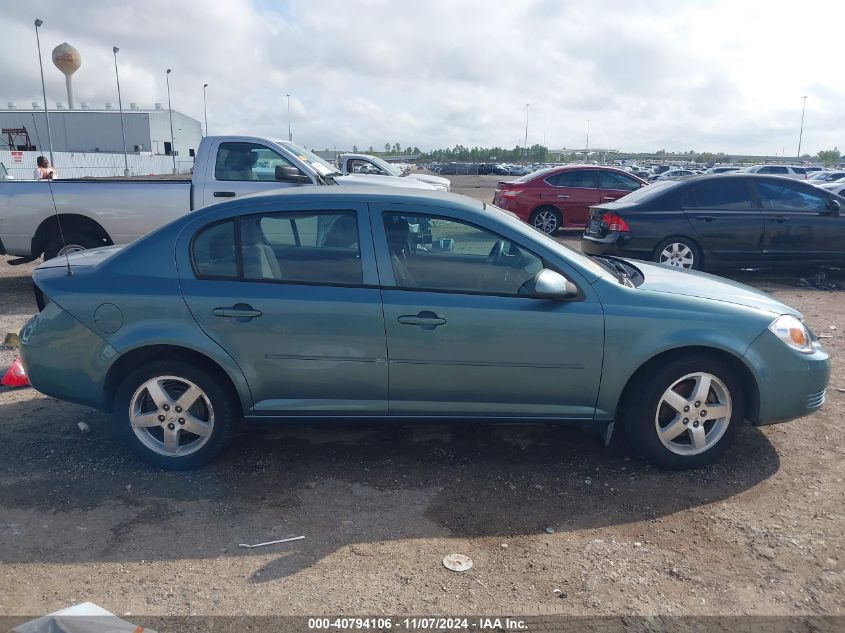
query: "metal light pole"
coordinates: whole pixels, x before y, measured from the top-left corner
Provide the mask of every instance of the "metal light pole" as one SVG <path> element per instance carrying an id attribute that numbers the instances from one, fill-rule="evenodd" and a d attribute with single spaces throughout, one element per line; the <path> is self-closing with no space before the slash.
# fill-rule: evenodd
<path id="1" fill-rule="evenodd" d="M 204 111 L 205 131 L 205 135 L 208 136 L 207 110 L 207 105 L 206 90 L 209 84 L 205 83 L 203 86 L 203 93 Z"/>
<path id="2" fill-rule="evenodd" d="M 587 121 L 586 137 L 585 154 L 585 162 L 589 161 L 588 160 L 589 152 L 589 134 L 590 122 L 588 119 Z"/>
<path id="3" fill-rule="evenodd" d="M 287 100 L 287 107 L 288 129 L 288 133 L 289 141 L 292 141 L 291 123 L 290 114 L 290 94 L 286 94 Z"/>
<path id="4" fill-rule="evenodd" d="M 39 33 L 38 29 L 44 22 L 40 19 L 36 19 L 34 22 L 35 28 L 38 52 L 42 89 L 42 94 L 44 102 L 44 110 L 47 129 L 48 144 L 49 148 L 50 160 L 51 165 L 55 167 L 54 162 L 51 134 L 47 104 L 45 84 L 44 80 L 42 59 L 41 54 Z"/>
<path id="5" fill-rule="evenodd" d="M 169 74 L 173 71 L 169 67 L 166 71 L 166 77 L 168 100 L 168 109 L 170 126 L 171 140 L 171 151 L 173 170 L 172 168 L 173 174 L 177 174 L 175 146 L 175 141 L 173 132 L 171 100 L 169 82 Z"/>
<path id="6" fill-rule="evenodd" d="M 801 152 L 801 148 L 803 132 L 803 128 L 804 118 L 806 103 L 807 96 L 802 96 L 803 101 L 802 108 L 801 123 L 799 135 L 798 152 L 797 156 L 800 160 Z"/>
<path id="7" fill-rule="evenodd" d="M 124 118 L 122 107 L 122 101 L 119 81 L 119 77 L 117 61 L 117 54 L 120 49 L 114 45 L 113 50 L 115 64 L 115 68 L 118 96 L 119 108 L 123 145 L 124 161 L 125 165 L 124 174 L 125 177 L 129 176 L 130 172 L 128 166 L 128 160 L 126 146 L 126 142 Z"/>
<path id="8" fill-rule="evenodd" d="M 526 121 L 525 128 L 524 147 L 523 160 L 522 165 L 524 166 L 526 162 L 527 156 L 527 146 L 528 128 L 528 124 L 529 112 L 530 104 L 526 103 Z"/>

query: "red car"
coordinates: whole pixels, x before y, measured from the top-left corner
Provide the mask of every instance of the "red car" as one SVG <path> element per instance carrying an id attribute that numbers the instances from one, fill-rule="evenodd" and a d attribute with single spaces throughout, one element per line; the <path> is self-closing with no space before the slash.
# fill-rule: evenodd
<path id="1" fill-rule="evenodd" d="M 542 232 L 553 235 L 561 227 L 584 228 L 589 220 L 589 207 L 616 200 L 648 184 L 643 180 L 622 170 L 606 167 L 583 166 L 542 169 L 512 181 L 499 182 L 492 203 L 501 208 L 512 212 Z"/>

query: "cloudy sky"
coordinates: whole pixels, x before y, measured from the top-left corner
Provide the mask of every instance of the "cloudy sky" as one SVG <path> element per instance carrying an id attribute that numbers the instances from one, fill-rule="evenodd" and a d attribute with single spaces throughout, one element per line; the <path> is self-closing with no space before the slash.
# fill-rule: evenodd
<path id="1" fill-rule="evenodd" d="M 386 142 L 429 149 L 457 144 L 512 147 L 523 142 L 526 106 L 529 102 L 529 144 L 544 143 L 551 148 L 584 147 L 589 119 L 591 146 L 637 151 L 703 151 L 795 155 L 803 95 L 808 95 L 802 153 L 845 145 L 845 86 L 840 69 L 845 51 L 845 2 L 728 1 L 402 0 L 309 1 L 301 0 L 117 0 L 2 2 L 3 34 L 0 38 L 0 107 L 13 100 L 23 107 L 41 98 L 33 20 L 39 16 L 49 104 L 66 100 L 63 76 L 50 63 L 51 48 L 66 41 L 78 48 L 84 60 L 75 78 L 76 101 L 117 102 L 111 46 L 118 45 L 123 101 L 149 106 L 166 100 L 165 69 L 171 67 L 172 107 L 202 120 L 202 84 L 207 83 L 210 134 L 287 135 L 286 93 L 290 93 L 294 140 L 315 148 L 383 147 Z"/>

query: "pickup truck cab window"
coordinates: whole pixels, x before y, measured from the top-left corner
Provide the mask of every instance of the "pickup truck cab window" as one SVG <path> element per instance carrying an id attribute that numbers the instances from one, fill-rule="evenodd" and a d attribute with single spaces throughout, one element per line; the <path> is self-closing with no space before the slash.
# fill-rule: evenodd
<path id="1" fill-rule="evenodd" d="M 526 284 L 544 267 L 541 259 L 513 242 L 485 229 L 451 218 L 388 212 L 382 216 L 396 285 L 403 288 L 508 295 L 528 294 Z"/>
<path id="2" fill-rule="evenodd" d="M 261 144 L 245 142 L 222 142 L 219 147 L 215 163 L 215 179 L 219 181 L 275 181 L 275 166 L 288 167 L 295 167 L 292 163 L 275 151 Z"/>

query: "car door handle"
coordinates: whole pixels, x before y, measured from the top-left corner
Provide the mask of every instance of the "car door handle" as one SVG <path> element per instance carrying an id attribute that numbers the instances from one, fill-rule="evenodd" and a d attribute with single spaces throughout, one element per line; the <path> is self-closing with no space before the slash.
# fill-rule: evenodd
<path id="1" fill-rule="evenodd" d="M 697 218 L 695 219 L 703 220 L 707 222 L 711 222 L 717 219 L 716 216 L 708 215 L 700 215 L 695 217 Z"/>
<path id="2" fill-rule="evenodd" d="M 561 199 L 569 199 L 570 197 L 569 195 L 563 194 L 560 194 L 556 195 L 556 198 Z"/>
<path id="3" fill-rule="evenodd" d="M 423 311 L 415 315 L 403 315 L 398 317 L 398 322 L 402 324 L 411 325 L 415 325 L 427 330 L 432 330 L 441 325 L 446 324 L 446 320 L 440 317 L 434 313 L 429 311 Z"/>
<path id="4" fill-rule="evenodd" d="M 253 308 L 247 304 L 239 303 L 229 307 L 214 308 L 212 312 L 214 315 L 219 317 L 234 318 L 238 320 L 248 321 L 254 318 L 262 316 L 262 312 Z"/>
<path id="5" fill-rule="evenodd" d="M 232 191 L 217 191 L 213 192 L 213 197 L 235 197 L 236 193 Z"/>
<path id="6" fill-rule="evenodd" d="M 611 196 L 604 196 L 603 198 L 602 196 L 602 201 L 607 202 L 613 201 L 617 200 L 617 197 Z"/>
<path id="7" fill-rule="evenodd" d="M 767 217 L 767 220 L 782 223 L 787 219 L 786 217 L 782 215 L 777 215 L 779 216 L 771 216 Z"/>

